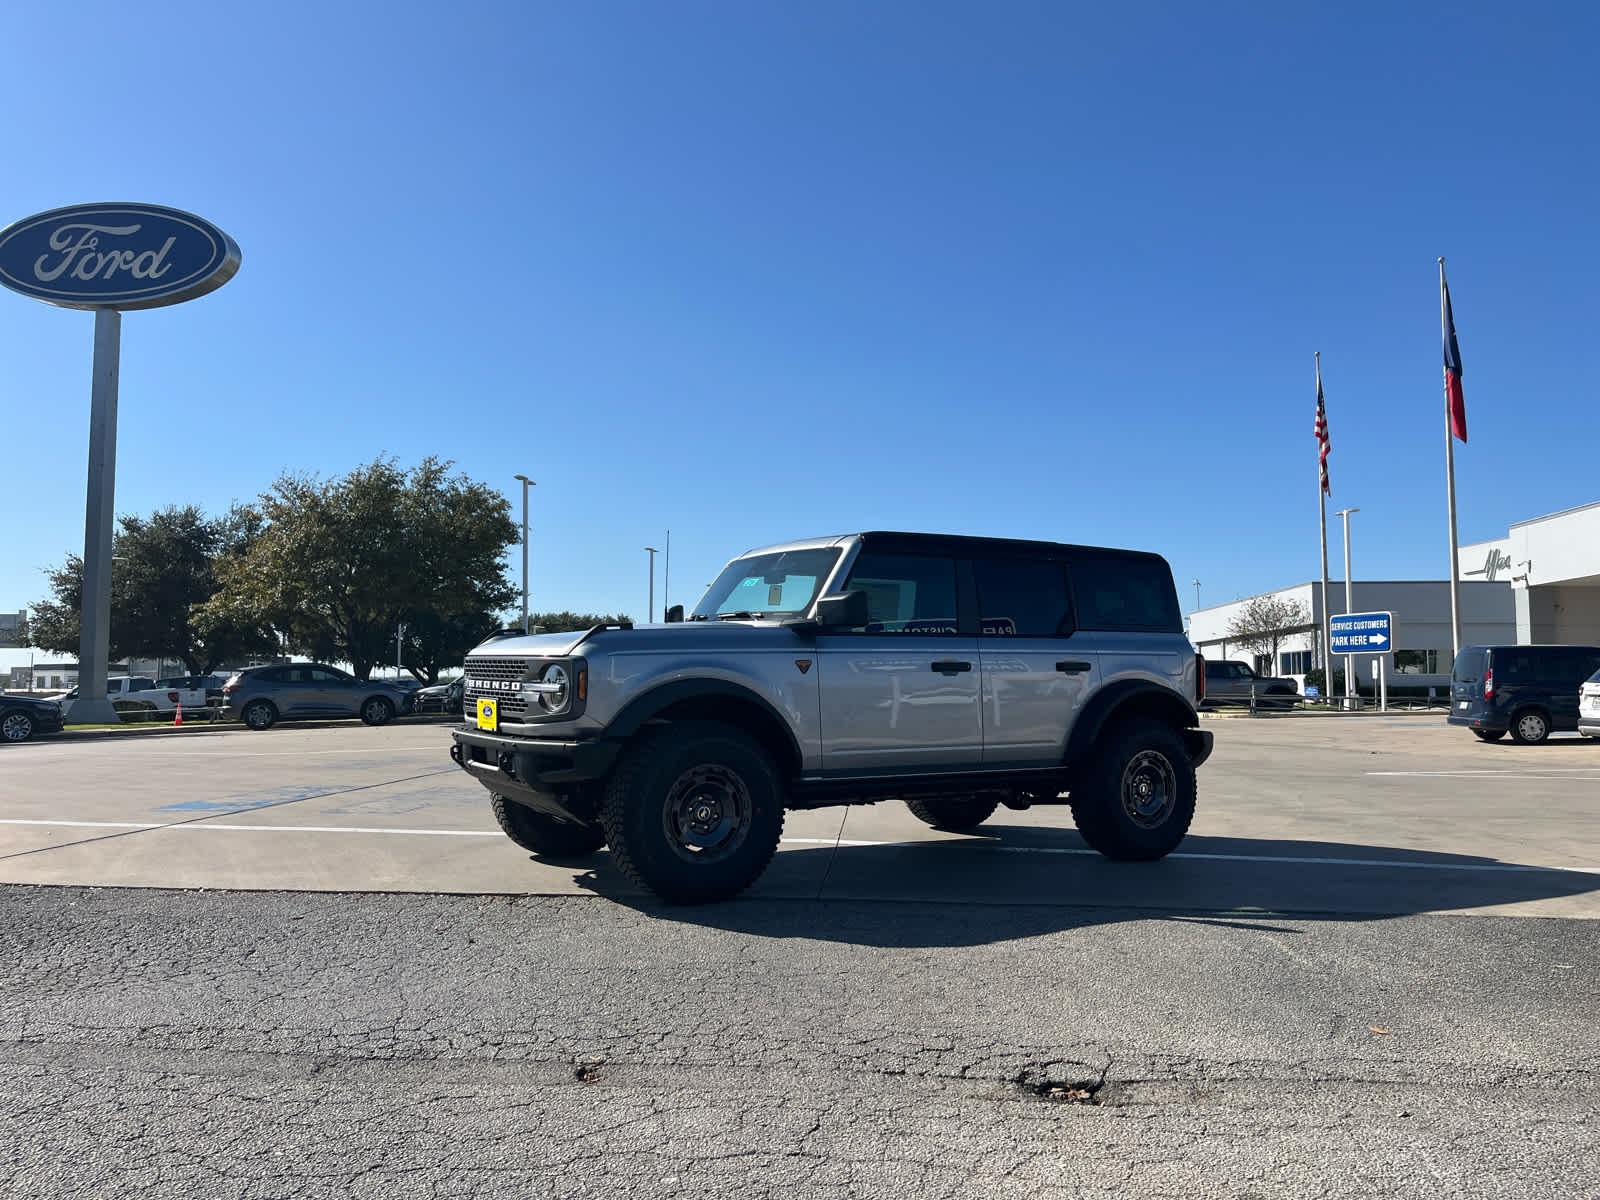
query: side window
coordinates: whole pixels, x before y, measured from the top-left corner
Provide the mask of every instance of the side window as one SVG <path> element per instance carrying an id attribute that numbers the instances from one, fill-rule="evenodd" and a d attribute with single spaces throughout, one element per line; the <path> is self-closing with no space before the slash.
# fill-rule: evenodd
<path id="1" fill-rule="evenodd" d="M 1066 570 L 1063 563 L 1038 560 L 977 558 L 974 564 L 980 603 L 981 631 L 985 637 L 1047 637 L 1069 635 L 1073 630 Z"/>
<path id="2" fill-rule="evenodd" d="M 852 569 L 845 589 L 866 591 L 869 604 L 869 622 L 864 632 L 878 633 L 953 634 L 958 632 L 956 568 L 954 559 L 939 556 L 875 553 L 869 548 L 862 551 Z"/>
<path id="3" fill-rule="evenodd" d="M 1078 626 L 1084 629 L 1119 631 L 1182 632 L 1182 623 L 1170 570 L 1162 560 L 1154 558 L 1086 555 L 1074 561 L 1072 580 Z"/>

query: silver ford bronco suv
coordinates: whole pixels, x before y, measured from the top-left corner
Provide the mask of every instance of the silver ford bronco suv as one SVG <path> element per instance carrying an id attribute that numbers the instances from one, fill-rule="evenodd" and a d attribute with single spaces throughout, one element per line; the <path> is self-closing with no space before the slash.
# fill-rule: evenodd
<path id="1" fill-rule="evenodd" d="M 498 823 L 513 842 L 538 855 L 564 860 L 608 846 L 625 876 L 669 903 L 693 903 L 732 898 L 759 877 L 777 851 L 785 811 L 903 799 L 915 817 L 940 830 L 971 831 L 997 810 L 1066 803 L 1085 842 L 1113 860 L 1157 860 L 1182 842 L 1196 809 L 1196 770 L 1213 743 L 1195 715 L 1204 669 L 1184 634 L 1171 569 L 1157 554 L 1043 542 L 896 532 L 868 532 L 755 549 L 729 562 L 686 622 L 676 609 L 661 626 L 601 625 L 583 632 L 504 637 L 477 647 L 465 661 L 465 724 L 453 731 L 452 759 L 487 788 Z"/>

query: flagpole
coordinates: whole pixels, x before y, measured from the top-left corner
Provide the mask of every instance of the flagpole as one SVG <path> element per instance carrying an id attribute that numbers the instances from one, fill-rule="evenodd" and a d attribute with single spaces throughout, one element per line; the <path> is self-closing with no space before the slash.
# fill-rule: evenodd
<path id="1" fill-rule="evenodd" d="M 1462 644 L 1459 591 L 1459 559 L 1453 443 L 1454 437 L 1451 425 L 1449 381 L 1449 374 L 1447 366 L 1444 370 L 1443 385 L 1447 471 L 1447 506 L 1449 530 L 1451 627 L 1452 631 L 1452 663 Z M 1445 259 L 1438 258 L 1439 271 L 1442 336 L 1447 340 L 1450 333 L 1446 310 L 1446 291 Z"/>
<path id="2" fill-rule="evenodd" d="M 1321 550 L 1321 663 L 1324 674 L 1323 689 L 1325 695 L 1331 695 L 1332 689 L 1330 646 L 1330 617 L 1328 599 L 1329 578 L 1326 521 L 1326 503 L 1327 493 L 1321 482 L 1325 468 L 1321 461 L 1319 444 L 1319 519 Z M 1320 367 L 1320 352 L 1315 352 L 1316 372 L 1319 402 L 1321 398 Z"/>

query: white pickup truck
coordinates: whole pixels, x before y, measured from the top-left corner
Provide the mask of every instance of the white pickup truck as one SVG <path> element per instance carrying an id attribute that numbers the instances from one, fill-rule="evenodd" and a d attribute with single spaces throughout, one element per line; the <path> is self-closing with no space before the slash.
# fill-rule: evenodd
<path id="1" fill-rule="evenodd" d="M 206 688 L 199 678 L 162 680 L 140 676 L 108 677 L 106 695 L 118 712 L 133 716 L 143 712 L 174 716 L 180 704 L 186 709 L 197 714 L 207 706 Z M 64 695 L 56 698 L 62 706 L 64 717 L 70 718 L 70 708 L 81 692 L 75 687 Z M 172 686 L 182 683 L 201 686 Z"/>

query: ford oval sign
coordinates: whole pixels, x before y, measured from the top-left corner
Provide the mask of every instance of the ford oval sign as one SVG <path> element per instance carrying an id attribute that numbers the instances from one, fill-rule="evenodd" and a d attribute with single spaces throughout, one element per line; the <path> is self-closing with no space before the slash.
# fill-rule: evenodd
<path id="1" fill-rule="evenodd" d="M 236 274 L 242 260 L 238 245 L 218 228 L 191 214 L 171 208 L 133 203 L 100 203 L 56 209 L 18 221 L 0 232 L 0 283 L 20 293 L 56 305 L 73 308 L 131 310 L 165 306 L 193 299 L 221 286 Z"/>

